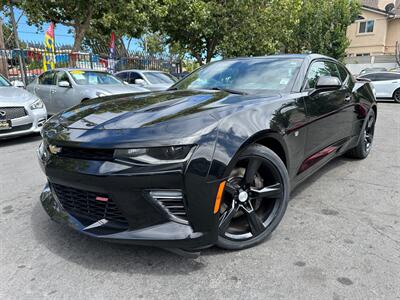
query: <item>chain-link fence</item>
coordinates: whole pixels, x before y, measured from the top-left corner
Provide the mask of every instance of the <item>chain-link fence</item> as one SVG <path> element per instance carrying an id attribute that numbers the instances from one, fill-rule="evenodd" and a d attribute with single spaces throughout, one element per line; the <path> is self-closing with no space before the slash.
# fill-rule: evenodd
<path id="1" fill-rule="evenodd" d="M 70 46 L 57 46 L 53 57 L 56 68 L 64 67 L 92 69 L 102 71 L 115 72 L 128 69 L 159 70 L 165 71 L 179 76 L 182 72 L 182 65 L 181 61 L 169 57 L 159 56 L 152 56 L 132 51 L 125 51 L 123 55 L 118 54 L 110 60 L 106 54 L 98 54 L 91 51 L 72 52 Z M 44 45 L 23 43 L 27 45 L 24 49 L 0 49 L 0 72 L 11 81 L 21 81 L 27 84 L 43 72 L 43 59 L 45 55 L 49 55 L 45 51 Z"/>

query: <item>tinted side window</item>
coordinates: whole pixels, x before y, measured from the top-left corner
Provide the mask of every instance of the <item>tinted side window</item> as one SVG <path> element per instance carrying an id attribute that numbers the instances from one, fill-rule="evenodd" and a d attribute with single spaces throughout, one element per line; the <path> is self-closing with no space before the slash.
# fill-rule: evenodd
<path id="1" fill-rule="evenodd" d="M 306 77 L 306 86 L 305 84 L 306 89 L 314 89 L 318 80 L 321 76 L 329 76 L 336 77 L 340 79 L 340 74 L 336 64 L 331 62 L 318 61 L 313 63 L 312 64 L 308 71 L 308 73 Z"/>
<path id="2" fill-rule="evenodd" d="M 345 81 L 349 75 L 349 74 L 345 68 L 341 65 L 337 64 L 337 67 L 339 71 L 341 81 L 344 82 L 345 82 Z"/>
<path id="3" fill-rule="evenodd" d="M 393 80 L 400 79 L 400 74 L 392 73 L 377 73 L 376 76 L 376 81 L 380 81 Z"/>
<path id="4" fill-rule="evenodd" d="M 127 81 L 129 76 L 128 77 L 129 73 L 125 72 L 124 73 L 120 73 L 115 75 L 115 76 L 123 81 Z"/>
<path id="5" fill-rule="evenodd" d="M 127 81 L 131 84 L 134 84 L 136 79 L 143 79 L 141 75 L 135 72 L 131 72 L 130 75 L 129 81 Z"/>
<path id="6" fill-rule="evenodd" d="M 67 76 L 66 72 L 62 71 L 58 72 L 57 73 L 57 81 L 58 83 L 62 81 L 66 81 L 70 83 L 70 81 L 68 75 Z"/>
<path id="7" fill-rule="evenodd" d="M 369 74 L 361 76 L 361 78 L 364 78 L 369 79 L 373 81 L 377 78 L 376 77 L 375 74 Z"/>
<path id="8" fill-rule="evenodd" d="M 39 84 L 46 85 L 53 85 L 55 84 L 54 79 L 54 72 L 46 72 L 40 76 L 39 79 Z"/>

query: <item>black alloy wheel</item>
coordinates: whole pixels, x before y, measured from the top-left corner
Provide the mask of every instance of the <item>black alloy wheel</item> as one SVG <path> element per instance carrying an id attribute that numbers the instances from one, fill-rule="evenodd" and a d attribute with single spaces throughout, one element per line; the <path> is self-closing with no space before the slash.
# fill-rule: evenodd
<path id="1" fill-rule="evenodd" d="M 370 152 L 373 140 L 375 127 L 375 117 L 374 115 L 370 115 L 366 124 L 364 131 L 364 144 L 365 150 L 368 154 Z"/>
<path id="2" fill-rule="evenodd" d="M 395 102 L 400 103 L 400 88 L 396 90 L 393 95 L 393 98 Z"/>
<path id="3" fill-rule="evenodd" d="M 281 159 L 271 150 L 260 145 L 252 145 L 241 153 L 226 183 L 221 205 L 220 209 L 218 246 L 227 249 L 241 249 L 253 246 L 259 243 L 268 237 L 277 226 L 285 213 L 289 196 L 289 184 L 287 171 L 285 166 Z"/>
<path id="4" fill-rule="evenodd" d="M 362 159 L 366 158 L 369 154 L 371 150 L 374 137 L 376 119 L 375 114 L 373 110 L 371 110 L 367 117 L 362 129 L 361 133 L 361 137 L 357 146 L 352 149 L 351 149 L 345 154 L 349 157 L 360 159 Z"/>

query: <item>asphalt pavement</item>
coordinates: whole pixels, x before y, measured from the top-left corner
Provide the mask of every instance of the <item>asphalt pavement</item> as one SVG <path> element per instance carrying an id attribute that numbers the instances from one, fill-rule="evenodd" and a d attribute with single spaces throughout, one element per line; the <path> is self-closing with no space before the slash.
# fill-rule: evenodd
<path id="1" fill-rule="evenodd" d="M 231 252 L 213 248 L 204 251 L 198 259 L 184 258 L 160 249 L 106 243 L 83 236 L 51 221 L 40 206 L 39 196 L 46 180 L 38 164 L 35 151 L 40 142 L 40 136 L 31 136 L 0 142 L 0 299 L 82 299 L 247 299 L 400 299 L 400 104 L 379 102 L 377 127 L 372 152 L 367 159 L 361 161 L 339 158 L 330 163 L 295 190 L 283 221 L 267 242 L 248 250 Z"/>

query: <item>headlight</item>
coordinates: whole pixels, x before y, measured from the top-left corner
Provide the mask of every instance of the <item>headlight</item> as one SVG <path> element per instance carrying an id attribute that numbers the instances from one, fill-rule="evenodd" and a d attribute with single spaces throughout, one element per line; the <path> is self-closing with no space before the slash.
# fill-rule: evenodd
<path id="1" fill-rule="evenodd" d="M 35 100 L 30 106 L 30 109 L 33 110 L 38 109 L 42 109 L 44 106 L 44 104 L 42 100 L 40 99 Z"/>
<path id="2" fill-rule="evenodd" d="M 143 164 L 163 164 L 180 163 L 184 162 L 188 160 L 192 154 L 195 148 L 193 145 L 186 145 L 182 146 L 175 146 L 161 147 L 147 148 L 125 149 L 119 149 L 115 151 L 114 155 L 116 159 L 126 160 Z"/>

